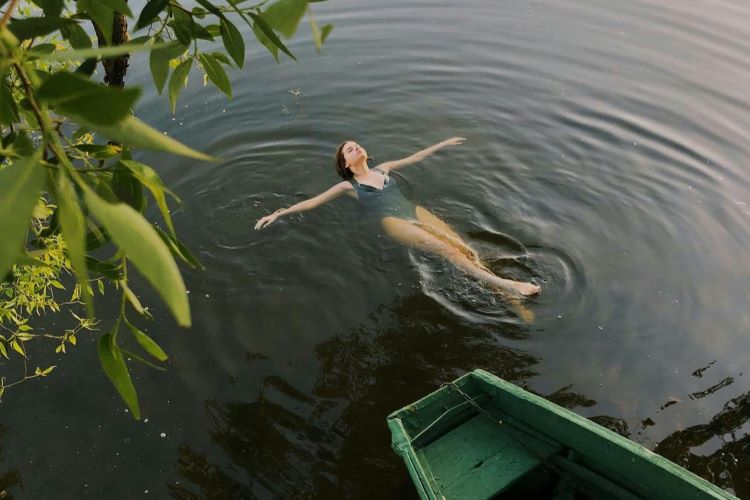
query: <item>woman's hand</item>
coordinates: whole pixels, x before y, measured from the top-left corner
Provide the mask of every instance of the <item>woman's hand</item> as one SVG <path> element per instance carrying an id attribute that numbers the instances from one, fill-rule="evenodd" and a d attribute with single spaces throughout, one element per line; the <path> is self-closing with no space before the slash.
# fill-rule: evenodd
<path id="1" fill-rule="evenodd" d="M 441 142 L 441 146 L 458 145 L 462 144 L 466 139 L 462 137 L 454 137 L 445 140 Z"/>
<path id="2" fill-rule="evenodd" d="M 258 220 L 255 226 L 255 230 L 263 229 L 274 222 L 279 216 L 282 209 L 280 209 L 266 216 L 265 216 Z"/>

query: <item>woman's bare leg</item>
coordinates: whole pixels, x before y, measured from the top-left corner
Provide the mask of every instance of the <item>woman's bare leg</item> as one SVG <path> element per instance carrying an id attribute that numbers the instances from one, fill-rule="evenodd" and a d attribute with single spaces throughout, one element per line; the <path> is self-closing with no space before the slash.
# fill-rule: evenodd
<path id="1" fill-rule="evenodd" d="M 462 253 L 484 270 L 491 273 L 491 272 L 480 259 L 476 251 L 467 243 L 462 238 L 452 227 L 438 217 L 421 206 L 416 206 L 416 215 L 418 220 L 429 227 L 425 228 L 434 235 L 448 243 L 456 245 Z"/>
<path id="2" fill-rule="evenodd" d="M 417 218 L 420 222 L 429 226 L 428 230 L 433 229 L 438 231 L 429 231 L 437 237 L 457 246 L 466 256 L 475 262 L 486 270 L 486 268 L 479 258 L 477 252 L 466 243 L 462 238 L 452 227 L 422 206 L 416 206 L 416 214 Z"/>
<path id="3" fill-rule="evenodd" d="M 450 241 L 454 238 L 440 238 L 435 232 L 425 228 L 418 224 L 394 217 L 385 217 L 382 222 L 384 229 L 389 236 L 398 241 L 415 247 L 435 253 L 445 258 L 452 264 L 466 273 L 504 291 L 524 295 L 532 295 L 537 293 L 541 290 L 537 285 L 500 278 L 491 272 L 479 262 L 466 255 L 466 250 Z"/>

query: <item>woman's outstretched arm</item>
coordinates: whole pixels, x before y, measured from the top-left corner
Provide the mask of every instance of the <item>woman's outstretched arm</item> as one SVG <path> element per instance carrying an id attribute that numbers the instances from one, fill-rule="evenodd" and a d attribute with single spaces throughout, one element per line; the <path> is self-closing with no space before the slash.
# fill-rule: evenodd
<path id="1" fill-rule="evenodd" d="M 450 145 L 457 145 L 462 144 L 465 138 L 459 137 L 453 137 L 417 152 L 408 157 L 398 160 L 384 162 L 377 167 L 387 172 L 393 170 L 415 163 L 424 159 L 440 149 Z"/>
<path id="2" fill-rule="evenodd" d="M 287 208 L 282 208 L 258 220 L 254 228 L 258 230 L 266 227 L 275 221 L 278 217 L 293 213 L 307 211 L 315 208 L 340 196 L 348 191 L 353 190 L 352 185 L 347 181 L 342 181 L 324 192 L 314 197 L 295 204 Z"/>

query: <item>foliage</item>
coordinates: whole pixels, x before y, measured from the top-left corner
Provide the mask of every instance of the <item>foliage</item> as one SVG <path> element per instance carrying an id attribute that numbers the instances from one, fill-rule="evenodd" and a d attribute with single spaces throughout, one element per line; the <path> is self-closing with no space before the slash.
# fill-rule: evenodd
<path id="1" fill-rule="evenodd" d="M 245 0 L 226 0 L 224 5 L 208 0 L 196 0 L 199 7 L 187 8 L 177 0 L 149 0 L 139 14 L 132 11 L 125 0 L 37 0 L 26 2 L 0 0 L 5 10 L 0 21 L 0 163 L 0 226 L 5 230 L 0 245 L 0 323 L 4 328 L 0 343 L 0 355 L 9 358 L 9 349 L 26 360 L 24 344 L 41 335 L 59 340 L 57 352 L 64 352 L 66 344 L 75 345 L 78 331 L 95 327 L 93 283 L 103 292 L 105 281 L 119 292 L 120 313 L 111 329 L 99 338 L 98 351 L 102 367 L 136 419 L 141 412 L 126 362 L 136 360 L 153 366 L 168 359 L 164 350 L 126 316 L 130 312 L 149 320 L 150 314 L 131 289 L 127 271 L 130 264 L 154 287 L 180 326 L 191 326 L 188 298 L 176 260 L 195 268 L 203 267 L 175 234 L 167 199 L 178 201 L 151 167 L 133 159 L 133 152 L 146 148 L 206 161 L 212 158 L 160 133 L 132 115 L 141 89 L 123 85 L 128 56 L 134 52 L 149 51 L 149 64 L 157 93 L 166 89 L 172 113 L 190 75 L 196 71 L 231 99 L 232 89 L 227 69 L 244 67 L 245 41 L 235 22 L 247 23 L 255 37 L 279 62 L 279 52 L 295 58 L 282 39 L 293 37 L 303 16 L 307 14 L 318 51 L 333 26 L 318 27 L 307 0 L 279 0 L 248 5 Z M 61 335 L 39 334 L 28 324 L 31 316 L 80 303 L 86 314 L 74 315 L 76 324 Z M 70 299 L 62 304 L 53 294 L 63 286 L 61 277 L 72 271 L 78 281 Z M 154 362 L 124 349 L 118 337 L 122 326 Z M 161 230 L 143 217 L 151 199 L 159 209 L 166 230 Z M 95 81 L 95 72 L 100 61 L 109 87 Z M 135 20 L 134 33 L 143 33 L 131 40 L 126 17 Z M 49 374 L 51 366 L 23 379 Z M 89 33 L 94 29 L 98 43 L 96 48 Z M 224 50 L 216 51 L 219 40 Z"/>
<path id="2" fill-rule="evenodd" d="M 11 355 L 20 356 L 24 359 L 23 374 L 19 380 L 7 382 L 5 377 L 0 377 L 0 395 L 8 388 L 29 379 L 48 375 L 56 366 L 44 368 L 37 367 L 33 374 L 29 374 L 26 360 L 28 348 L 26 344 L 36 339 L 53 339 L 56 353 L 66 353 L 66 345 L 74 347 L 77 343 L 77 334 L 82 330 L 93 330 L 97 324 L 92 320 L 76 314 L 75 308 L 80 305 L 80 285 L 76 284 L 66 302 L 59 298 L 66 290 L 60 280 L 72 274 L 70 262 L 65 253 L 65 243 L 60 234 L 51 234 L 50 225 L 54 209 L 41 198 L 34 209 L 31 225 L 35 249 L 13 266 L 7 280 L 0 282 L 0 355 L 9 361 Z M 76 320 L 60 335 L 36 331 L 32 325 L 32 318 L 50 313 L 60 313 L 64 308 Z M 104 295 L 104 283 L 100 278 L 91 282 Z"/>

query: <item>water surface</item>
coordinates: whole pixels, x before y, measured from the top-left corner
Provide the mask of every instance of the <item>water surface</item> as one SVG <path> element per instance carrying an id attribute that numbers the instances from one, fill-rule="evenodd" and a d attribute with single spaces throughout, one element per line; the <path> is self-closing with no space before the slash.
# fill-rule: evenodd
<path id="1" fill-rule="evenodd" d="M 750 187 L 746 173 L 750 127 L 750 7 L 743 1 L 529 1 L 383 1 L 376 4 L 341 0 L 314 5 L 319 21 L 337 25 L 321 55 L 316 55 L 306 26 L 290 45 L 300 60 L 276 65 L 262 47 L 252 45 L 245 71 L 231 73 L 236 98 L 230 102 L 194 74 L 173 118 L 163 97 L 155 95 L 143 57 L 134 60 L 127 80 L 147 88 L 137 114 L 173 137 L 223 159 L 214 165 L 158 154 L 143 154 L 185 203 L 173 213 L 178 232 L 206 265 L 208 272 L 185 271 L 194 319 L 191 331 L 178 329 L 146 285 L 137 289 L 158 315 L 148 329 L 171 355 L 167 373 L 134 368 L 145 422 L 133 422 L 100 370 L 92 343 L 61 359 L 55 376 L 7 395 L 2 410 L 3 468 L 23 479 L 23 498 L 129 498 L 142 494 L 178 498 L 410 498 L 414 493 L 403 466 L 390 449 L 385 416 L 468 370 L 482 367 L 615 429 L 744 498 L 750 498 L 750 382 L 744 372 L 749 351 Z M 396 245 L 362 219 L 355 201 L 346 198 L 304 215 L 293 215 L 258 233 L 251 229 L 258 217 L 323 191 L 337 181 L 331 160 L 336 144 L 347 138 L 359 140 L 378 161 L 402 157 L 456 134 L 468 140 L 403 171 L 398 180 L 409 197 L 444 218 L 469 240 L 498 273 L 541 282 L 545 292 L 528 303 L 537 320 L 528 326 L 501 300 L 439 261 Z"/>

